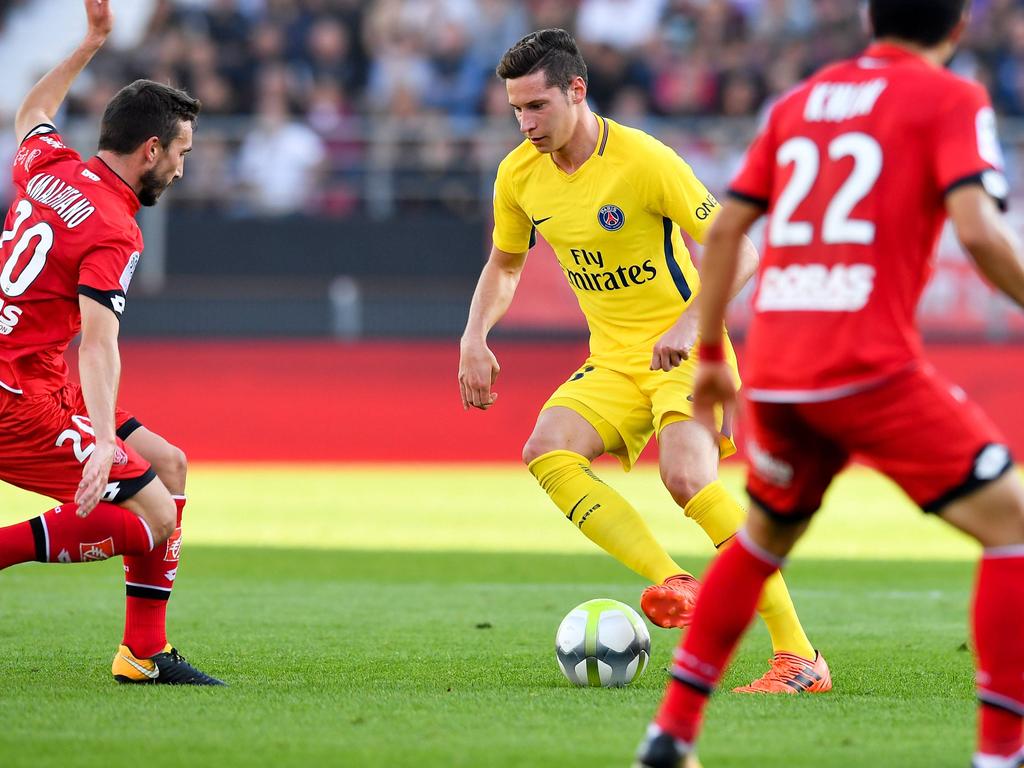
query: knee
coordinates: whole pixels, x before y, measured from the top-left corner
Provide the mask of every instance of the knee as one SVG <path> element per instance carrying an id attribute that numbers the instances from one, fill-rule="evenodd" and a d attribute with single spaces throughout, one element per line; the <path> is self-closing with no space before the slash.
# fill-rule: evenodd
<path id="1" fill-rule="evenodd" d="M 686 468 L 662 469 L 661 475 L 663 483 L 675 501 L 681 506 L 685 506 L 705 487 L 715 479 L 712 477 L 708 477 L 703 474 L 690 471 Z"/>
<path id="2" fill-rule="evenodd" d="M 153 467 L 160 479 L 172 494 L 179 495 L 184 494 L 187 472 L 187 458 L 185 453 L 179 448 L 168 443 L 165 448 L 153 463 Z"/>
<path id="3" fill-rule="evenodd" d="M 528 465 L 538 458 L 549 452 L 560 449 L 551 439 L 544 436 L 532 435 L 527 441 L 523 448 L 522 458 L 524 463 Z"/>
<path id="4" fill-rule="evenodd" d="M 154 546 L 165 542 L 174 532 L 177 526 L 177 509 L 173 499 L 168 495 L 161 498 L 158 502 L 151 505 L 146 518 L 154 541 Z"/>

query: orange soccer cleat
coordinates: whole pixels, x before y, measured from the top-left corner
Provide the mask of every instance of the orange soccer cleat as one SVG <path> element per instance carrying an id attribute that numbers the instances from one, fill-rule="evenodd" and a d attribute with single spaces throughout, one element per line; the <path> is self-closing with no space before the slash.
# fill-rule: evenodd
<path id="1" fill-rule="evenodd" d="M 817 651 L 813 662 L 792 654 L 781 652 L 772 657 L 770 669 L 762 677 L 755 680 L 748 685 L 735 688 L 732 692 L 747 693 L 787 694 L 808 693 L 823 693 L 832 690 L 832 682 L 829 667 L 820 652 Z"/>
<path id="2" fill-rule="evenodd" d="M 683 628 L 690 625 L 700 583 L 690 574 L 680 574 L 666 578 L 662 584 L 649 586 L 643 591 L 640 601 L 641 609 L 651 622 L 660 627 L 667 628 Z"/>

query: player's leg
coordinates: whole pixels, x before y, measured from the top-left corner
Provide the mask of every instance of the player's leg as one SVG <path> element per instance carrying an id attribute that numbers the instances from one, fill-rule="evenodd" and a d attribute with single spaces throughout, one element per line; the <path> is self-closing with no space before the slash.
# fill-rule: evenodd
<path id="1" fill-rule="evenodd" d="M 543 409 L 533 431 L 524 448 L 523 458 L 529 469 L 555 504 L 582 533 L 623 564 L 656 584 L 681 570 L 655 538 L 637 510 L 615 490 L 598 478 L 591 468 L 591 460 L 616 447 L 617 436 L 607 422 L 602 422 L 588 409 L 589 420 L 568 406 L 554 406 Z"/>
<path id="2" fill-rule="evenodd" d="M 780 570 L 786 556 L 807 527 L 808 518 L 785 521 L 767 514 L 756 504 L 752 504 L 748 520 L 739 534 L 730 541 L 706 572 L 694 612 L 693 622 L 676 651 L 669 684 L 656 716 L 638 752 L 638 765 L 659 768 L 676 765 L 693 752 L 707 701 L 717 685 L 738 643 L 752 620 L 766 581 Z"/>
<path id="3" fill-rule="evenodd" d="M 972 614 L 978 673 L 977 679 L 979 707 L 977 755 L 974 763 L 977 768 L 1016 768 L 1024 758 L 1022 723 L 1024 712 L 1024 489 L 1018 476 L 1010 472 L 971 494 L 946 505 L 939 513 L 946 521 L 977 539 L 984 548 L 976 580 Z"/>
<path id="4" fill-rule="evenodd" d="M 689 517 L 699 524 L 717 549 L 721 547 L 743 526 L 747 513 L 718 480 L 719 439 L 701 425 L 681 416 L 680 420 L 669 419 L 659 434 L 661 476 L 669 492 Z M 741 692 L 781 693 L 824 692 L 831 689 L 831 680 L 827 665 L 811 644 L 801 624 L 781 572 L 771 575 L 765 585 L 758 610 L 768 629 L 773 647 L 772 667 L 762 678 L 735 690 Z M 646 599 L 653 605 L 658 596 L 651 593 Z"/>
<path id="5" fill-rule="evenodd" d="M 1013 462 L 998 429 L 964 393 L 927 366 L 893 378 L 884 385 L 836 402 L 844 409 L 832 408 L 829 428 L 852 450 L 862 455 L 893 480 L 925 511 L 938 513 L 947 521 L 977 539 L 984 549 L 976 584 L 972 614 L 978 667 L 979 729 L 977 766 L 987 768 L 1015 767 L 1024 759 L 1022 725 L 1024 710 L 1024 491 L 1013 471 Z"/>
<path id="6" fill-rule="evenodd" d="M 16 407 L 5 409 L 0 427 L 0 480 L 63 501 L 62 505 L 28 521 L 0 529 L 0 568 L 31 560 L 66 563 L 99 560 L 122 554 L 144 555 L 163 543 L 174 529 L 174 505 L 164 490 L 164 498 L 147 498 L 129 510 L 123 503 L 137 494 L 156 477 L 148 465 L 120 442 L 104 498 L 86 517 L 80 517 L 72 501 L 82 474 L 82 464 L 91 455 L 93 435 L 88 420 L 76 408 L 74 387 L 68 387 L 47 395 L 19 400 Z"/>
<path id="7" fill-rule="evenodd" d="M 124 435 L 127 444 L 153 465 L 162 486 L 170 496 L 175 507 L 175 529 L 164 545 L 147 554 L 124 557 L 125 570 L 126 602 L 124 637 L 112 663 L 112 674 L 119 683 L 156 683 L 202 685 L 223 685 L 222 681 L 205 674 L 188 663 L 167 641 L 166 626 L 166 609 L 177 575 L 181 544 L 182 514 L 186 499 L 184 494 L 187 465 L 185 453 L 132 418 L 119 427 L 119 435 Z"/>
<path id="8" fill-rule="evenodd" d="M 126 602 L 123 642 L 138 658 L 148 658 L 163 650 L 167 644 L 166 629 L 166 610 L 177 573 L 181 549 L 182 514 L 186 500 L 184 495 L 187 466 L 184 453 L 163 438 L 144 427 L 135 418 L 129 418 L 118 430 L 120 436 L 145 459 L 151 463 L 158 477 L 171 496 L 176 509 L 175 529 L 164 546 L 144 555 L 124 557 Z"/>
<path id="9" fill-rule="evenodd" d="M 811 430 L 792 406 L 750 403 L 747 410 L 751 458 L 747 486 L 753 504 L 742 532 L 728 543 L 706 572 L 692 622 L 677 652 L 667 693 L 638 755 L 638 765 L 657 766 L 673 764 L 658 761 L 660 756 L 677 755 L 677 761 L 692 751 L 707 699 L 717 684 L 736 645 L 754 615 L 765 582 L 780 570 L 784 559 L 805 528 L 835 474 L 842 468 L 848 458 L 841 446 Z"/>

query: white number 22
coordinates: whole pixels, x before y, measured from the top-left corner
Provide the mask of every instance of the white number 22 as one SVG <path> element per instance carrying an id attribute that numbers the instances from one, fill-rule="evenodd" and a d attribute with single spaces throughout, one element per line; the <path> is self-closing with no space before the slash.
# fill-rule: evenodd
<path id="1" fill-rule="evenodd" d="M 849 218 L 853 209 L 872 189 L 882 171 L 883 157 L 881 147 L 873 137 L 863 133 L 853 132 L 839 135 L 828 144 L 828 155 L 833 162 L 851 156 L 854 161 L 853 170 L 827 206 L 822 223 L 821 237 L 824 244 L 852 244 L 869 245 L 874 241 L 875 225 L 870 221 Z M 813 241 L 814 224 L 804 221 L 793 221 L 792 216 L 810 192 L 818 176 L 821 160 L 817 144 L 805 137 L 793 137 L 779 147 L 776 159 L 779 166 L 794 165 L 792 176 L 776 202 L 769 229 L 769 243 L 777 247 L 809 245 Z"/>

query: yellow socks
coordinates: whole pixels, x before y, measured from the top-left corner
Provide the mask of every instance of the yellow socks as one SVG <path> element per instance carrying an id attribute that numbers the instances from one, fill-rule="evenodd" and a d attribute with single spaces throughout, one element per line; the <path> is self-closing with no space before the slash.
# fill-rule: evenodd
<path id="1" fill-rule="evenodd" d="M 787 652 L 812 661 L 815 657 L 815 652 L 802 627 L 781 573 L 777 572 L 766 581 L 758 607 L 758 612 L 766 624 L 771 637 L 774 653 Z M 720 482 L 716 480 L 705 487 L 695 495 L 685 507 L 685 514 L 700 525 L 717 549 L 734 535 L 746 520 L 746 513 L 728 492 Z"/>
<path id="2" fill-rule="evenodd" d="M 529 469 L 558 508 L 592 541 L 625 565 L 654 583 L 659 584 L 670 576 L 686 572 L 675 562 L 655 539 L 646 523 L 634 507 L 617 492 L 598 478 L 591 469 L 590 460 L 572 451 L 559 450 L 545 453 L 529 464 Z"/>

